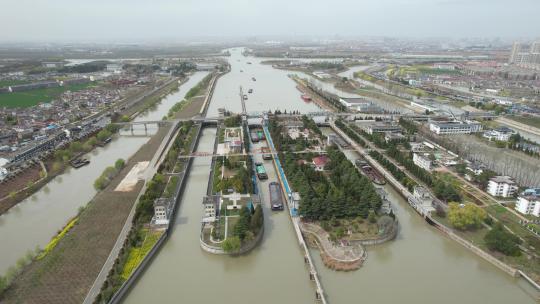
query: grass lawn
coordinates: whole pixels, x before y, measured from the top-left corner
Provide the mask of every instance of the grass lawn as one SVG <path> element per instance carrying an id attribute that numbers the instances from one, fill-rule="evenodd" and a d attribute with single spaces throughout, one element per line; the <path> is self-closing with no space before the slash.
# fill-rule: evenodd
<path id="1" fill-rule="evenodd" d="M 25 108 L 30 107 L 42 102 L 48 103 L 66 91 L 77 91 L 85 89 L 91 86 L 91 83 L 81 84 L 67 85 L 62 87 L 46 88 L 39 89 L 20 92 L 8 93 L 4 93 L 0 94 L 0 107 L 14 108 L 21 107 Z"/>
<path id="2" fill-rule="evenodd" d="M 230 237 L 232 237 L 234 232 L 234 227 L 238 221 L 240 217 L 238 216 L 236 217 L 228 217 L 227 222 L 227 227 L 228 225 L 227 232 L 227 238 Z"/>

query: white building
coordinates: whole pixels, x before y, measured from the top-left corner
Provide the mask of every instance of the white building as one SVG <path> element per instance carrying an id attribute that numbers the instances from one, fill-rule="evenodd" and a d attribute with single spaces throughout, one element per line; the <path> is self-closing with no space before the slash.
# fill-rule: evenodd
<path id="1" fill-rule="evenodd" d="M 504 141 L 508 141 L 513 134 L 515 134 L 515 132 L 511 129 L 507 127 L 501 127 L 496 129 L 484 132 L 483 137 L 490 139 L 488 140 Z"/>
<path id="2" fill-rule="evenodd" d="M 167 225 L 169 224 L 170 212 L 170 200 L 166 198 L 160 198 L 154 201 L 154 217 L 152 222 L 156 225 Z"/>
<path id="3" fill-rule="evenodd" d="M 518 187 L 514 181 L 508 176 L 495 176 L 489 180 L 487 188 L 487 192 L 493 196 L 498 197 L 512 197 L 515 193 L 517 191 Z"/>
<path id="4" fill-rule="evenodd" d="M 431 171 L 432 167 L 432 162 L 430 158 L 429 158 L 427 154 L 421 155 L 423 154 L 417 153 L 413 153 L 413 162 L 418 166 L 428 171 Z"/>
<path id="5" fill-rule="evenodd" d="M 472 121 L 468 121 L 465 123 L 457 121 L 445 122 L 440 122 L 434 121 L 429 124 L 430 131 L 431 131 L 439 135 L 469 134 L 481 131 L 483 126 L 480 123 Z"/>
<path id="6" fill-rule="evenodd" d="M 540 217 L 540 198 L 536 196 L 519 196 L 515 207 L 516 208 L 514 209 L 523 214 L 528 215 L 528 214 L 533 215 L 537 217 Z"/>

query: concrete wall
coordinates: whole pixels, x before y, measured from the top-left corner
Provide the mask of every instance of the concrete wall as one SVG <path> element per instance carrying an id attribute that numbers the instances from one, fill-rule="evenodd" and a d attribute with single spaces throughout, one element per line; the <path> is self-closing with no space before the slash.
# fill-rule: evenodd
<path id="1" fill-rule="evenodd" d="M 362 240 L 352 240 L 349 242 L 354 243 L 358 243 L 362 245 L 367 246 L 376 245 L 384 243 L 394 239 L 397 235 L 398 231 L 398 220 L 396 219 L 393 224 L 393 228 L 391 232 L 379 238 L 370 239 Z"/>
<path id="2" fill-rule="evenodd" d="M 207 252 L 212 254 L 223 255 L 240 255 L 248 253 L 250 251 L 256 247 L 262 239 L 262 237 L 264 234 L 264 224 L 256 237 L 253 241 L 249 243 L 244 246 L 242 246 L 238 252 L 230 253 L 224 251 L 221 247 L 211 246 L 205 243 L 202 239 L 202 236 L 200 239 L 200 245 L 203 250 Z"/>

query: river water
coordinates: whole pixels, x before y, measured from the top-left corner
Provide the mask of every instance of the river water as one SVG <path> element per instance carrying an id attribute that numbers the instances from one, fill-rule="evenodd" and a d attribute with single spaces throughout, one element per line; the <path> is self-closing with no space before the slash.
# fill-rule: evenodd
<path id="1" fill-rule="evenodd" d="M 314 303 L 314 293 L 287 213 L 272 213 L 265 209 L 265 236 L 260 246 L 247 255 L 239 257 L 215 256 L 202 251 L 199 247 L 200 220 L 203 212 L 201 202 L 206 190 L 210 167 L 210 158 L 196 158 L 194 163 L 176 220 L 176 225 L 168 241 L 127 296 L 125 303 L 171 302 L 196 303 L 208 303 L 217 301 L 227 303 Z M 312 251 L 329 303 L 502 303 L 534 303 L 535 291 L 525 281 L 512 278 L 447 238 L 425 223 L 391 187 L 385 186 L 390 201 L 400 221 L 400 230 L 396 240 L 382 245 L 368 248 L 368 259 L 364 266 L 357 271 L 345 273 L 332 271 L 324 267 L 316 250 Z M 224 107 L 232 111 L 242 111 L 239 99 L 239 86 L 254 89 L 246 104 L 248 111 L 259 111 L 273 109 L 299 110 L 303 112 L 318 111 L 317 106 L 303 102 L 292 80 L 287 79 L 287 72 L 273 69 L 269 66 L 259 65 L 260 59 L 242 56 L 239 49 L 233 49 L 229 59 L 233 70 L 219 80 L 209 110 L 209 116 L 216 116 L 218 108 Z M 216 129 L 205 129 L 197 151 L 208 152 L 212 150 Z M 269 170 L 269 179 L 273 178 L 274 170 Z"/>
<path id="2" fill-rule="evenodd" d="M 318 251 L 312 250 L 326 292 L 330 303 L 347 303 L 356 298 L 370 299 L 375 303 L 418 303 L 535 303 L 534 298 L 540 296 L 527 281 L 520 279 L 515 279 L 466 249 L 427 224 L 390 185 L 385 185 L 384 189 L 395 213 L 399 221 L 399 232 L 395 240 L 381 245 L 367 247 L 368 255 L 367 261 L 358 271 L 346 273 L 329 270 L 322 263 Z M 352 151 L 345 151 L 346 156 L 353 161 L 360 156 Z M 333 133 L 332 129 L 324 128 L 324 134 Z"/>
<path id="3" fill-rule="evenodd" d="M 97 148 L 87 155 L 90 165 L 77 169 L 70 168 L 63 174 L 55 178 L 33 195 L 12 208 L 0 217 L 0 274 L 2 274 L 29 250 L 33 250 L 38 246 L 43 248 L 56 233 L 60 229 L 67 223 L 70 218 L 76 215 L 79 208 L 87 204 L 96 193 L 92 183 L 103 171 L 108 166 L 113 165 L 115 160 L 119 158 L 127 159 L 137 151 L 142 145 L 148 141 L 149 137 L 134 137 L 120 136 L 114 138 L 112 142 L 103 148 Z M 135 120 L 160 120 L 176 102 L 181 101 L 189 89 L 198 83 L 208 73 L 204 72 L 197 72 L 177 91 L 165 97 L 160 104 L 140 116 Z M 143 134 L 144 126 L 135 126 L 135 134 Z M 154 130 L 150 127 L 147 134 L 152 134 Z M 122 130 L 121 134 L 130 134 Z"/>

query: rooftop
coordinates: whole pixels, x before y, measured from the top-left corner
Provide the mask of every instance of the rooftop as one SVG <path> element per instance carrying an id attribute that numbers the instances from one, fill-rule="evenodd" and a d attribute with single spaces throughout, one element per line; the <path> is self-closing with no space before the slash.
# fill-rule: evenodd
<path id="1" fill-rule="evenodd" d="M 489 180 L 497 183 L 500 183 L 515 184 L 515 183 L 510 176 L 496 176 L 492 178 Z"/>

